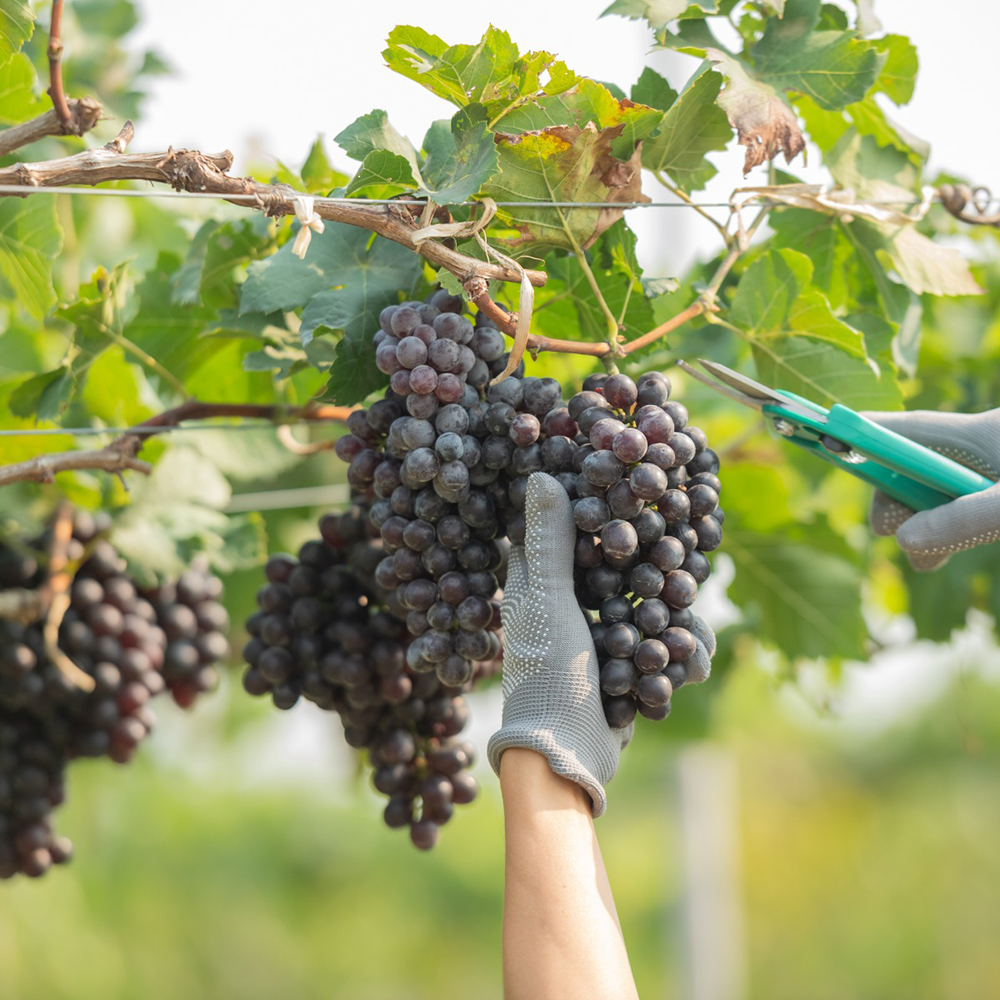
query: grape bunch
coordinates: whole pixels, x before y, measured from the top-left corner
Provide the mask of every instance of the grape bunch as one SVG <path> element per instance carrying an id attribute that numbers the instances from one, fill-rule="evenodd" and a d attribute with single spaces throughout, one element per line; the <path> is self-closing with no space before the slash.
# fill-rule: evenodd
<path id="1" fill-rule="evenodd" d="M 409 301 L 383 309 L 373 340 L 377 367 L 391 379 L 382 399 L 349 415 L 348 432 L 335 445 L 359 504 L 350 512 L 320 521 L 321 540 L 307 542 L 297 558 L 272 557 L 248 629 L 246 689 L 270 697 L 279 708 L 290 708 L 301 696 L 340 713 L 350 745 L 369 750 L 376 788 L 391 797 L 384 816 L 389 826 L 408 825 L 417 846 L 432 846 L 439 825 L 452 814 L 441 795 L 466 802 L 474 786 L 463 770 L 472 748 L 454 740 L 467 714 L 459 693 L 496 669 L 502 652 L 498 595 L 510 544 L 524 544 L 527 483 L 532 472 L 549 472 L 563 485 L 572 501 L 576 530 L 576 596 L 587 611 L 600 663 L 605 714 L 611 727 L 625 727 L 638 712 L 653 720 L 667 717 L 673 689 L 706 678 L 705 660 L 697 658 L 691 604 L 710 569 L 706 555 L 721 539 L 717 458 L 680 403 L 671 400 L 667 376 L 593 375 L 567 404 L 557 379 L 525 376 L 523 362 L 502 382 L 489 383 L 507 367 L 504 337 L 486 317 L 466 318 L 462 300 L 439 290 L 426 302 Z"/>
<path id="2" fill-rule="evenodd" d="M 219 681 L 215 665 L 229 655 L 228 631 L 229 619 L 226 609 L 219 601 L 222 593 L 222 581 L 210 573 L 205 559 L 196 559 L 191 567 L 174 580 L 165 581 L 154 587 L 141 591 L 142 598 L 153 606 L 157 623 L 164 633 L 167 641 L 163 657 L 162 673 L 163 679 L 175 702 L 182 708 L 190 707 L 200 694 L 214 689 Z"/>
<path id="3" fill-rule="evenodd" d="M 423 392 L 424 383 L 413 381 L 420 368 L 401 368 L 394 373 L 384 399 L 349 417 L 349 434 L 338 441 L 338 455 L 349 461 L 348 480 L 354 488 L 375 492 L 369 516 L 381 535 L 383 556 L 375 571 L 377 582 L 405 612 L 406 624 L 413 639 L 407 649 L 408 665 L 417 672 L 434 670 L 442 684 L 459 688 L 473 679 L 478 663 L 495 662 L 500 656 L 498 578 L 506 555 L 503 526 L 510 508 L 505 477 L 483 452 L 485 429 L 476 385 L 483 385 L 504 366 L 503 339 L 495 328 L 474 325 L 457 311 L 440 311 L 430 303 L 406 303 L 384 309 L 380 317 L 381 329 L 375 338 L 377 358 L 393 352 L 407 364 L 421 353 L 411 340 L 428 347 L 428 358 L 437 365 L 455 352 L 435 351 L 435 344 L 458 346 L 475 359 L 465 372 L 462 393 L 440 393 L 441 377 L 434 391 Z M 398 340 L 392 333 L 405 333 L 417 314 L 431 320 L 414 328 L 419 333 Z M 461 299 L 441 303 L 460 310 Z"/>
<path id="4" fill-rule="evenodd" d="M 0 880 L 11 878 L 19 873 L 34 877 L 42 876 L 53 864 L 62 864 L 72 857 L 72 845 L 68 838 L 55 834 L 52 814 L 65 798 L 65 778 L 66 756 L 59 738 L 45 721 L 27 712 L 4 709 L 0 714 Z"/>
<path id="5" fill-rule="evenodd" d="M 224 626 L 224 610 L 215 601 L 222 584 L 202 567 L 183 575 L 177 584 L 163 584 L 155 605 L 130 576 L 125 561 L 105 537 L 111 521 L 106 515 L 75 511 L 66 553 L 69 566 L 75 568 L 68 586 L 68 604 L 58 625 L 57 650 L 93 681 L 93 690 L 86 690 L 64 671 L 45 639 L 45 622 L 0 618 L 0 741 L 8 739 L 11 747 L 0 750 L 0 791 L 0 873 L 42 874 L 50 864 L 69 858 L 66 842 L 41 841 L 53 832 L 49 813 L 63 798 L 63 772 L 69 761 L 81 757 L 107 757 L 118 763 L 129 762 L 156 722 L 149 701 L 170 688 L 169 658 L 173 641 L 171 624 L 178 608 L 190 609 L 169 594 L 192 592 L 205 623 Z M 33 543 L 0 545 L 0 590 L 15 588 L 37 590 L 46 584 L 48 575 L 40 554 L 50 549 L 47 534 Z M 210 663 L 227 651 L 216 639 L 210 639 L 201 646 L 203 663 Z M 26 808 L 16 799 L 23 787 L 30 791 L 28 834 L 19 818 Z M 47 791 L 41 792 L 40 768 L 48 775 Z M 51 803 L 43 813 L 42 797 Z"/>
<path id="6" fill-rule="evenodd" d="M 524 543 L 526 482 L 532 472 L 548 471 L 563 485 L 572 501 L 578 536 L 575 554 L 577 597 L 592 616 L 592 630 L 602 667 L 602 692 L 609 725 L 625 727 L 638 712 L 653 720 L 667 717 L 673 689 L 705 678 L 704 657 L 694 657 L 697 647 L 690 607 L 711 568 L 706 554 L 721 542 L 718 459 L 682 404 L 670 398 L 670 379 L 659 373 L 647 373 L 635 381 L 624 375 L 591 375 L 567 404 L 556 379 L 525 377 L 522 365 L 502 383 L 488 384 L 506 365 L 503 336 L 481 313 L 474 324 L 461 315 L 461 301 L 448 297 L 446 312 L 429 303 L 408 302 L 383 309 L 374 341 L 379 368 L 392 375 L 385 398 L 350 416 L 350 433 L 338 442 L 338 453 L 350 463 L 348 477 L 353 486 L 376 493 L 370 516 L 381 533 L 385 554 L 377 569 L 378 582 L 407 609 L 407 626 L 414 639 L 408 650 L 409 662 L 418 669 L 432 664 L 445 684 L 468 683 L 475 658 L 496 658 L 499 646 L 495 572 L 503 561 L 503 542 Z M 434 380 L 448 373 L 444 358 L 451 359 L 456 378 L 466 378 L 464 391 L 438 393 Z"/>
<path id="7" fill-rule="evenodd" d="M 453 816 L 454 806 L 472 801 L 478 789 L 468 769 L 474 750 L 467 741 L 456 739 L 469 717 L 460 684 L 447 684 L 420 659 L 415 667 L 409 652 L 415 639 L 400 616 L 409 616 L 378 583 L 377 570 L 383 557 L 383 544 L 369 517 L 368 503 L 363 501 L 340 515 L 328 514 L 319 521 L 320 538 L 304 542 L 297 556 L 273 555 L 265 566 L 266 582 L 257 593 L 258 610 L 246 621 L 250 638 L 242 652 L 248 665 L 242 682 L 250 694 L 269 697 L 279 709 L 291 709 L 301 697 L 340 715 L 348 745 L 368 752 L 375 788 L 389 797 L 383 816 L 388 827 L 409 827 L 412 843 L 425 850 L 437 843 L 439 828 Z"/>
<path id="8" fill-rule="evenodd" d="M 711 570 L 706 553 L 720 546 L 724 516 L 719 504 L 719 457 L 708 447 L 704 432 L 691 424 L 684 404 L 669 399 L 671 386 L 666 375 L 648 372 L 634 382 L 626 375 L 592 375 L 569 403 L 566 414 L 578 423 L 580 446 L 572 458 L 577 478 L 569 487 L 578 537 L 575 555 L 577 594 L 582 606 L 598 614 L 591 628 L 601 667 L 600 677 L 606 716 L 611 727 L 626 727 L 638 713 L 657 721 L 669 715 L 672 692 L 686 683 L 705 681 L 707 662 L 694 656 L 697 647 L 690 607 Z"/>

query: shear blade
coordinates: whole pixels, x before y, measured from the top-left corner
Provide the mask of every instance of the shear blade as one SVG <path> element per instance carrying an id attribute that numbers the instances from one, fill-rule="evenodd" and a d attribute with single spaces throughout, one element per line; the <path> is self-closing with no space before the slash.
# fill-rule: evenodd
<path id="1" fill-rule="evenodd" d="M 730 387 L 762 403 L 787 403 L 786 399 L 764 385 L 720 364 L 703 359 L 698 359 L 700 364 L 713 376 Z"/>

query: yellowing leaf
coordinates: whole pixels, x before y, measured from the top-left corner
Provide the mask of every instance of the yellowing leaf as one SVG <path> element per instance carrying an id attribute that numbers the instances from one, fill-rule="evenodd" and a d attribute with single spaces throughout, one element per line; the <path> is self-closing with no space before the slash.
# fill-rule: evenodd
<path id="1" fill-rule="evenodd" d="M 612 155 L 612 144 L 622 131 L 622 125 L 602 129 L 590 122 L 585 127 L 561 126 L 518 134 L 495 133 L 501 173 L 483 187 L 483 193 L 499 201 L 555 202 L 632 202 L 649 200 L 641 193 L 641 167 L 638 149 L 626 163 Z M 501 219 L 521 234 L 508 244 L 520 250 L 558 247 L 573 249 L 589 246 L 622 215 L 621 209 L 584 207 L 553 210 L 546 207 L 530 207 L 502 209 Z"/>

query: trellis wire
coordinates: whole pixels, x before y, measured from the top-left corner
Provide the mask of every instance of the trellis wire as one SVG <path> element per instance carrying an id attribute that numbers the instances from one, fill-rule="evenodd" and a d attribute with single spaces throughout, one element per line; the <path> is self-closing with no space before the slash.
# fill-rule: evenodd
<path id="1" fill-rule="evenodd" d="M 0 184 L 0 195 L 67 194 L 78 196 L 202 199 L 259 203 L 261 195 L 252 193 L 247 194 L 144 189 L 100 188 L 48 185 L 12 185 Z M 729 202 L 655 201 L 643 202 L 614 202 L 604 201 L 576 202 L 539 200 L 535 201 L 504 201 L 495 203 L 502 208 L 598 209 L 605 208 L 627 210 L 653 208 L 713 208 L 728 209 L 732 207 Z M 426 205 L 425 198 L 402 202 L 398 199 L 373 199 L 317 196 L 322 202 L 349 205 Z M 907 200 L 873 201 L 865 203 L 888 207 L 902 207 L 918 204 L 918 199 Z M 474 200 L 450 204 L 446 207 L 477 207 L 480 203 Z M 299 192 L 289 191 L 289 199 L 300 196 Z"/>
<path id="2" fill-rule="evenodd" d="M 219 431 L 243 431 L 275 429 L 279 426 L 294 425 L 323 425 L 323 420 L 296 419 L 273 422 L 265 418 L 245 417 L 242 421 L 260 421 L 255 423 L 248 422 L 232 423 L 191 422 L 175 426 L 165 426 L 101 428 L 88 427 L 72 428 L 36 428 L 0 429 L 0 437 L 67 436 L 132 435 L 137 436 L 150 436 L 171 433 L 208 430 Z"/>

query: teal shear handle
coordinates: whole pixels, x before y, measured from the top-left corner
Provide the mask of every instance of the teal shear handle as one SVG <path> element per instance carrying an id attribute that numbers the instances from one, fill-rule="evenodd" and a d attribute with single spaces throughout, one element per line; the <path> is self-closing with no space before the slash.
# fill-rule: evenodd
<path id="1" fill-rule="evenodd" d="M 898 501 L 915 510 L 925 510 L 945 504 L 958 497 L 981 491 L 995 485 L 992 480 L 940 454 L 877 424 L 847 407 L 836 404 L 828 411 L 791 393 L 781 393 L 818 414 L 815 421 L 801 412 L 785 411 L 779 403 L 762 407 L 773 416 L 798 426 L 790 440 L 829 462 L 876 487 Z M 850 448 L 849 454 L 839 454 L 825 447 L 819 439 L 824 436 L 844 444 Z"/>

